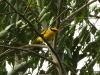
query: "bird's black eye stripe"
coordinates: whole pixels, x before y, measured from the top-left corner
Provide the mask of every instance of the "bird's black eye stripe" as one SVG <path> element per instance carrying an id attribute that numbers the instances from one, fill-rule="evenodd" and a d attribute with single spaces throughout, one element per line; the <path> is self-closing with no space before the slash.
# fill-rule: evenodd
<path id="1" fill-rule="evenodd" d="M 56 31 L 58 30 L 51 29 L 51 31 L 57 32 Z"/>

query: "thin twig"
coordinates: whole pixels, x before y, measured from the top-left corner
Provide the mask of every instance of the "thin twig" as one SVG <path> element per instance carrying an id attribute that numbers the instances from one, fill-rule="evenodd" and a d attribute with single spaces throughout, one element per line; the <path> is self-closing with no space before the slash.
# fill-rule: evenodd
<path id="1" fill-rule="evenodd" d="M 63 21 L 59 24 L 62 25 L 66 22 L 68 22 L 72 17 L 73 19 L 75 14 L 76 14 L 83 9 L 92 3 L 98 0 L 94 0 L 90 1 L 90 2 L 85 4 L 77 10 L 67 17 L 63 20 L 61 20 Z"/>
<path id="2" fill-rule="evenodd" d="M 38 15 L 31 7 L 30 9 L 29 5 L 23 0 L 22 1 L 28 8 L 37 18 L 38 16 Z"/>
<path id="3" fill-rule="evenodd" d="M 71 70 L 74 74 L 75 75 L 76 75 L 75 71 L 68 65 L 63 62 L 61 63 Z"/>
<path id="4" fill-rule="evenodd" d="M 37 44 L 33 44 L 31 45 L 25 45 L 20 47 L 22 48 L 33 47 L 39 47 L 44 48 L 48 48 L 48 46 L 46 45 Z"/>
<path id="5" fill-rule="evenodd" d="M 93 15 L 89 15 L 89 17 L 94 17 L 99 19 L 100 17 L 100 16 Z"/>
<path id="6" fill-rule="evenodd" d="M 25 14 L 28 10 L 29 6 L 31 2 L 30 0 L 30 3 L 26 5 L 26 7 L 23 15 L 25 15 Z M 24 2 L 25 2 L 25 1 L 24 0 Z"/>
<path id="7" fill-rule="evenodd" d="M 11 12 L 0 12 L 0 15 L 6 15 L 11 14 L 16 12 L 13 11 Z"/>

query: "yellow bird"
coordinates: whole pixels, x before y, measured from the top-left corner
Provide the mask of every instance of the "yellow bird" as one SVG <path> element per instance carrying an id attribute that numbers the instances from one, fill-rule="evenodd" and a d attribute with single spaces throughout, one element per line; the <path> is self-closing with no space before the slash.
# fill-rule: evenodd
<path id="1" fill-rule="evenodd" d="M 45 30 L 41 33 L 43 36 L 47 41 L 51 41 L 54 37 L 54 36 L 58 31 L 59 33 L 59 29 L 55 28 L 52 28 Z M 41 37 L 37 37 L 35 40 L 31 41 L 31 44 L 35 44 L 41 42 L 43 42 L 43 39 Z"/>

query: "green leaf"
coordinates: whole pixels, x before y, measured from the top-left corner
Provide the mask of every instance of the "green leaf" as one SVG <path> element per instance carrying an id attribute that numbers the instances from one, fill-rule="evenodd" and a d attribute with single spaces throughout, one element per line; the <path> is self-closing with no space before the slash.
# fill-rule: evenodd
<path id="1" fill-rule="evenodd" d="M 82 45 L 82 41 L 84 42 L 86 42 L 82 40 L 84 39 L 83 38 L 86 33 L 87 29 L 87 25 L 86 24 L 83 28 L 82 26 L 82 31 L 80 33 L 78 37 L 79 37 L 79 41 Z"/>
<path id="2" fill-rule="evenodd" d="M 2 37 L 7 34 L 9 29 L 14 25 L 12 24 L 10 25 L 9 25 L 4 29 L 6 30 L 2 30 L 0 33 L 0 37 Z"/>
<path id="3" fill-rule="evenodd" d="M 75 30 L 76 25 L 72 25 L 69 31 L 71 35 L 72 34 L 73 34 Z"/>
<path id="4" fill-rule="evenodd" d="M 0 67 L 1 67 L 0 71 L 0 75 L 7 75 L 7 71 L 5 65 L 6 67 L 6 61 L 4 59 L 2 62 L 1 60 Z"/>
<path id="5" fill-rule="evenodd" d="M 100 34 L 95 40 L 97 43 L 100 43 Z"/>
<path id="6" fill-rule="evenodd" d="M 45 6 L 42 10 L 39 15 L 38 20 L 40 20 L 43 15 L 49 10 L 49 5 L 47 6 Z"/>
<path id="7" fill-rule="evenodd" d="M 75 24 L 81 23 L 83 21 L 84 17 L 82 14 L 78 16 L 75 20 Z"/>
<path id="8" fill-rule="evenodd" d="M 100 8 L 98 6 L 95 10 L 95 15 L 99 14 L 100 10 Z"/>
<path id="9" fill-rule="evenodd" d="M 100 30 L 97 31 L 95 36 L 100 36 Z"/>
<path id="10" fill-rule="evenodd" d="M 87 29 L 85 32 L 85 33 L 80 42 L 82 46 L 84 43 L 85 45 L 85 41 L 87 44 L 90 40 L 90 33 Z"/>
<path id="11" fill-rule="evenodd" d="M 95 53 L 97 51 L 98 47 L 98 43 L 94 41 L 94 42 L 89 43 L 85 48 L 83 52 L 84 53 L 89 52 L 90 54 L 94 52 Z"/>
<path id="12" fill-rule="evenodd" d="M 68 57 L 71 58 L 72 58 L 72 55 L 70 49 L 66 47 L 65 49 L 67 50 Z"/>
<path id="13" fill-rule="evenodd" d="M 10 29 L 13 25 L 13 24 L 10 25 L 5 28 L 6 31 Z"/>
<path id="14" fill-rule="evenodd" d="M 95 34 L 97 29 L 96 27 L 92 25 L 92 27 L 90 27 L 90 30 L 92 34 Z"/>
<path id="15" fill-rule="evenodd" d="M 7 4 L 0 1 L 1 2 L 0 5 L 0 13 L 4 13 L 5 11 L 5 5 Z M 4 16 L 0 14 L 0 18 L 2 16 Z"/>
<path id="16" fill-rule="evenodd" d="M 84 36 L 85 32 L 87 29 L 87 25 L 86 25 L 82 27 L 82 30 L 80 34 L 79 33 L 79 38 L 82 38 Z"/>
<path id="17" fill-rule="evenodd" d="M 88 44 L 91 40 L 89 39 L 91 39 L 91 35 L 89 31 L 88 31 L 86 39 L 86 43 Z"/>
<path id="18" fill-rule="evenodd" d="M 44 59 L 40 59 L 40 62 L 39 69 L 42 68 L 43 64 L 44 63 L 45 63 Z"/>
<path id="19" fill-rule="evenodd" d="M 50 12 L 45 13 L 40 19 L 39 22 L 41 22 L 45 20 L 50 16 Z"/>
<path id="20" fill-rule="evenodd" d="M 76 37 L 73 41 L 73 47 L 76 48 L 76 47 L 79 43 L 79 37 Z"/>
<path id="21" fill-rule="evenodd" d="M 42 71 L 41 69 L 39 74 L 45 74 L 45 70 L 42 69 Z"/>
<path id="22" fill-rule="evenodd" d="M 53 16 L 50 21 L 49 25 L 53 25 L 51 24 L 53 23 L 55 18 Z"/>
<path id="23" fill-rule="evenodd" d="M 63 33 L 67 34 L 69 30 L 69 25 L 64 27 L 63 27 L 60 32 L 61 37 Z"/>
<path id="24" fill-rule="evenodd" d="M 7 35 L 7 31 L 6 30 L 2 30 L 0 33 L 0 38 L 4 36 L 6 33 Z"/>

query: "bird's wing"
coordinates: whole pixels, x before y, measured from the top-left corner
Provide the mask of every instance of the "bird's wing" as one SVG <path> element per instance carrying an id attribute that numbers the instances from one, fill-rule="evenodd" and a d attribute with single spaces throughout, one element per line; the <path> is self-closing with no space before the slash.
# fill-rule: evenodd
<path id="1" fill-rule="evenodd" d="M 41 33 L 42 35 L 46 34 L 47 30 L 45 30 Z"/>
<path id="2" fill-rule="evenodd" d="M 33 44 L 43 41 L 41 37 L 37 37 L 36 39 L 31 42 Z M 48 33 L 47 32 L 47 30 L 45 30 L 41 33 L 44 37 L 44 34 Z"/>

